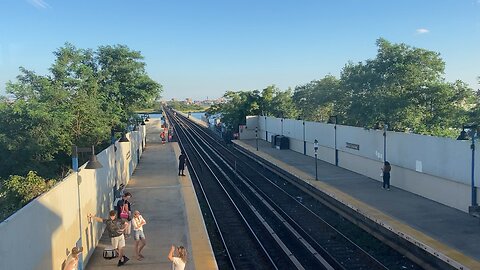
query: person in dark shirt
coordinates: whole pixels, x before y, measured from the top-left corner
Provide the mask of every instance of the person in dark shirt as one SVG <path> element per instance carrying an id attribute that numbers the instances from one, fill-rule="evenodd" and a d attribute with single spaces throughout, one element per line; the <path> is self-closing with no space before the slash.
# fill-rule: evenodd
<path id="1" fill-rule="evenodd" d="M 178 175 L 185 176 L 184 172 L 186 160 L 186 156 L 182 150 L 180 157 L 179 155 L 179 162 L 178 171 L 179 169 Z"/>
<path id="2" fill-rule="evenodd" d="M 127 221 L 117 218 L 115 210 L 111 210 L 109 214 L 109 218 L 102 219 L 91 214 L 86 215 L 90 220 L 92 219 L 98 222 L 102 222 L 106 224 L 106 230 L 108 234 L 111 239 L 111 243 L 113 248 L 118 250 L 119 255 L 120 259 L 118 262 L 118 267 L 124 264 L 130 259 L 124 255 L 125 239 L 123 233 L 126 227 Z"/>
<path id="3" fill-rule="evenodd" d="M 131 230 L 130 226 L 130 222 L 132 217 L 132 210 L 130 200 L 132 196 L 130 192 L 125 192 L 122 197 L 122 199 L 117 202 L 117 217 L 122 219 L 126 219 L 128 222 L 127 221 L 127 226 L 125 229 L 125 235 L 128 239 Z M 122 212 L 126 212 L 127 213 L 127 217 L 122 216 Z"/>
<path id="4" fill-rule="evenodd" d="M 381 169 L 382 169 L 383 187 L 385 189 L 390 190 L 390 176 L 391 166 L 389 162 L 385 160 L 384 165 Z"/>

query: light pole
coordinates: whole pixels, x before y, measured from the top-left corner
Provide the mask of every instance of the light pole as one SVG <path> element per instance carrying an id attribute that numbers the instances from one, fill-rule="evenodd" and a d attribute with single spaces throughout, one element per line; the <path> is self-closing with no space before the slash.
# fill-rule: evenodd
<path id="1" fill-rule="evenodd" d="M 115 202 L 115 198 L 119 197 L 118 190 L 118 179 L 116 167 L 116 154 L 117 148 L 115 145 L 115 133 L 121 133 L 122 135 L 118 142 L 122 143 L 129 142 L 128 137 L 127 139 L 126 134 L 123 130 L 111 128 L 111 144 L 114 145 L 114 176 L 115 182 L 114 191 L 114 200 Z"/>
<path id="2" fill-rule="evenodd" d="M 256 149 L 258 152 L 258 127 L 255 127 L 255 131 L 256 145 Z"/>
<path id="3" fill-rule="evenodd" d="M 469 213 L 474 213 L 472 212 L 478 213 L 480 209 L 479 208 L 477 201 L 477 194 L 475 184 L 475 174 L 474 176 L 475 168 L 475 139 L 477 138 L 478 134 L 477 130 L 478 126 L 477 124 L 472 124 L 470 125 L 464 125 L 460 134 L 457 140 L 467 140 L 469 139 L 467 133 L 464 129 L 470 129 L 470 133 L 469 135 L 471 139 L 471 146 L 470 144 L 471 152 L 471 205 L 469 208 Z"/>
<path id="4" fill-rule="evenodd" d="M 306 139 L 305 134 L 306 136 L 305 127 L 305 121 L 303 121 L 303 138 L 304 150 L 303 148 L 304 152 L 304 155 L 306 155 Z"/>
<path id="5" fill-rule="evenodd" d="M 318 180 L 318 174 L 317 157 L 318 145 L 318 141 L 316 138 L 314 141 L 314 145 L 315 161 L 315 180 Z"/>
<path id="6" fill-rule="evenodd" d="M 98 161 L 95 155 L 94 145 L 90 148 L 78 148 L 75 144 L 72 148 L 72 170 L 76 173 L 77 187 L 78 215 L 79 213 L 79 239 L 76 244 L 79 249 L 82 245 L 82 224 L 81 203 L 80 188 L 81 180 L 79 176 L 78 157 L 78 153 L 87 152 L 85 153 L 91 152 L 92 154 L 89 161 L 85 167 L 85 169 L 97 169 L 103 167 Z M 78 264 L 79 269 L 83 269 L 83 256 L 80 256 Z"/>
<path id="7" fill-rule="evenodd" d="M 336 115 L 329 117 L 329 123 L 332 123 L 332 119 L 334 119 L 334 141 L 335 159 L 335 166 L 338 166 L 338 157 L 337 140 L 337 126 L 338 116 Z"/>
<path id="8" fill-rule="evenodd" d="M 384 123 L 383 128 L 383 135 L 384 141 L 383 139 L 384 143 L 383 148 L 384 151 L 383 156 L 383 160 L 385 164 L 387 156 L 386 150 L 387 152 L 386 148 L 387 138 L 386 134 L 387 135 L 388 124 L 386 123 Z"/>

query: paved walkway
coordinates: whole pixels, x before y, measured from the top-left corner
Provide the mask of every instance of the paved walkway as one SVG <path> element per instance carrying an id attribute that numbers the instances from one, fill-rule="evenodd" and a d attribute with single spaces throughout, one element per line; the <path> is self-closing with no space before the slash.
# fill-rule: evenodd
<path id="1" fill-rule="evenodd" d="M 322 161 L 318 161 L 318 177 L 319 181 L 315 181 L 315 165 L 314 158 L 289 150 L 278 150 L 271 147 L 269 142 L 259 140 L 259 152 L 255 148 L 255 140 L 233 141 L 238 146 L 246 149 L 253 154 L 261 157 L 299 177 L 338 200 L 356 210 L 371 219 L 406 238 L 432 253 L 442 254 L 471 269 L 480 269 L 480 224 L 479 220 L 462 211 L 440 204 L 425 198 L 394 187 L 390 191 L 382 190 L 380 182 L 367 177 Z M 393 186 L 396 179 L 392 179 Z"/>
<path id="2" fill-rule="evenodd" d="M 151 119 L 147 126 L 147 147 L 126 189 L 132 194 L 133 209 L 139 210 L 148 223 L 143 227 L 147 241 L 147 245 L 142 252 L 146 258 L 138 262 L 134 257 L 134 243 L 133 236 L 126 240 L 126 254 L 131 260 L 121 268 L 135 269 L 171 269 L 171 263 L 167 257 L 172 244 L 185 246 L 189 254 L 186 269 L 217 269 L 217 267 L 204 224 L 201 212 L 189 176 L 179 178 L 177 174 L 177 158 L 179 151 L 177 143 L 161 144 L 159 140 L 160 126 L 160 119 Z M 104 246 L 110 245 L 110 240 L 105 232 L 85 269 L 117 269 L 117 260 L 105 260 L 102 256 Z"/>

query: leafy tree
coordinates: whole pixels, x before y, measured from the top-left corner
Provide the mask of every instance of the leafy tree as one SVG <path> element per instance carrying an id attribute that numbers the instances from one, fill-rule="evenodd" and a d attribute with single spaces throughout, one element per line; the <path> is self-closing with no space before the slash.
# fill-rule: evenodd
<path id="1" fill-rule="evenodd" d="M 143 57 L 139 51 L 133 51 L 124 45 L 117 45 L 115 46 L 102 46 L 98 48 L 97 56 L 99 75 L 99 85 L 103 98 L 103 109 L 116 117 L 111 120 L 113 125 L 117 125 L 121 122 L 126 122 L 132 115 L 135 109 L 144 107 L 146 103 L 153 105 L 155 100 L 158 98 L 162 89 L 161 85 L 150 79 L 145 70 L 145 64 L 143 61 Z"/>
<path id="2" fill-rule="evenodd" d="M 296 87 L 292 98 L 299 111 L 300 118 L 305 120 L 314 121 L 327 121 L 331 115 L 340 115 L 345 112 L 345 107 L 348 103 L 345 99 L 346 96 L 340 91 L 340 81 L 333 76 L 327 74 L 323 79 L 315 81 L 302 85 Z"/>
<path id="3" fill-rule="evenodd" d="M 454 135 L 455 130 L 448 131 L 452 126 L 461 117 L 465 118 L 473 100 L 473 93 L 463 82 L 446 83 L 443 78 L 445 64 L 438 53 L 401 44 L 393 44 L 380 38 L 377 42 L 378 50 L 377 57 L 364 63 L 354 64 L 350 63 L 345 66 L 341 74 L 341 87 L 348 101 L 345 112 L 345 122 L 350 125 L 371 127 L 378 121 L 387 121 L 393 130 L 402 131 L 410 131 L 425 134 Z"/>
<path id="4" fill-rule="evenodd" d="M 140 60 L 144 59 L 139 52 L 131 51 L 128 47 L 119 45 L 101 47 L 96 51 L 89 49 L 79 49 L 71 44 L 67 43 L 54 52 L 55 60 L 50 69 L 51 74 L 41 76 L 21 67 L 17 81 L 7 83 L 7 93 L 13 96 L 14 100 L 0 99 L 0 151 L 0 157 L 4 162 L 0 162 L 0 177 L 4 178 L 11 174 L 24 175 L 31 170 L 37 171 L 39 175 L 51 178 L 65 175 L 70 165 L 70 151 L 73 144 L 85 146 L 108 144 L 111 127 L 125 126 L 133 114 L 133 108 L 153 101 L 161 93 L 161 86 L 149 78 L 145 71 L 145 63 Z"/>
<path id="5" fill-rule="evenodd" d="M 35 198 L 47 191 L 54 186 L 55 182 L 54 180 L 46 180 L 36 174 L 36 172 L 30 171 L 25 177 L 16 175 L 11 176 L 4 182 L 0 192 L 0 202 L 2 206 L 0 213 L 0 220 L 4 219 L 10 215 L 18 209 L 22 207 Z"/>
<path id="6" fill-rule="evenodd" d="M 214 105 L 207 110 L 208 114 L 222 113 L 222 121 L 227 127 L 227 128 L 236 132 L 238 131 L 238 126 L 245 123 L 246 116 L 251 115 L 265 115 L 277 117 L 294 118 L 298 117 L 298 112 L 291 98 L 292 95 L 291 90 L 281 91 L 273 85 L 262 90 L 261 94 L 259 90 L 249 91 L 227 91 L 224 95 L 226 102 L 224 103 Z"/>

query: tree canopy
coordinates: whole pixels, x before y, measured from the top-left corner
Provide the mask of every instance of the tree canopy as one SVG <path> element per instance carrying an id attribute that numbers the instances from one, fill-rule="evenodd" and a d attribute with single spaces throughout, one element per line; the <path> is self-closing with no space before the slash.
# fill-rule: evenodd
<path id="1" fill-rule="evenodd" d="M 123 45 L 101 46 L 96 50 L 76 48 L 73 44 L 67 43 L 54 52 L 55 59 L 47 75 L 39 75 L 32 71 L 22 67 L 16 81 L 7 83 L 7 92 L 12 98 L 3 97 L 0 101 L 0 161 L 0 177 L 6 178 L 10 175 L 25 175 L 30 171 L 36 171 L 41 177 L 56 178 L 65 174 L 70 166 L 70 151 L 73 144 L 82 146 L 99 145 L 109 142 L 110 128 L 126 128 L 128 120 L 133 117 L 135 108 L 151 104 L 161 94 L 162 86 L 147 76 L 142 54 Z"/>
<path id="2" fill-rule="evenodd" d="M 217 105 L 211 108 L 210 113 L 223 112 L 223 120 L 231 129 L 238 130 L 238 124 L 244 124 L 246 115 L 263 115 L 287 118 L 298 118 L 311 121 L 326 121 L 335 114 L 340 123 L 353 126 L 366 127 L 374 127 L 378 122 L 387 123 L 391 130 L 441 136 L 456 137 L 461 124 L 478 121 L 480 114 L 480 93 L 476 93 L 462 81 L 448 82 L 444 79 L 445 63 L 438 53 L 424 49 L 412 47 L 402 43 L 396 45 L 380 37 L 376 43 L 378 49 L 376 57 L 359 63 L 348 63 L 343 67 L 339 79 L 332 75 L 295 87 L 293 94 L 290 89 L 283 91 L 271 85 L 262 91 L 230 91 L 225 93 L 226 103 Z"/>

